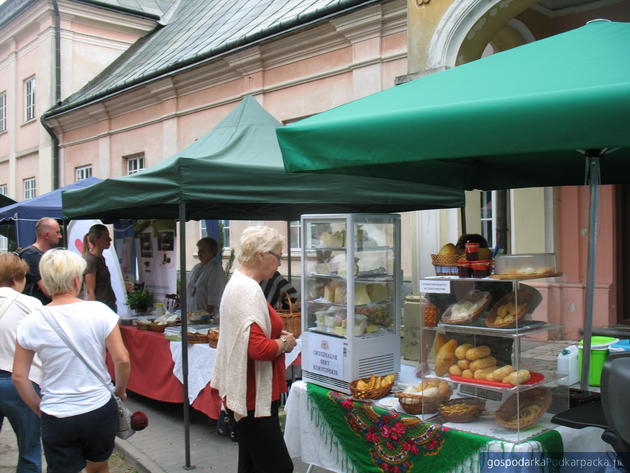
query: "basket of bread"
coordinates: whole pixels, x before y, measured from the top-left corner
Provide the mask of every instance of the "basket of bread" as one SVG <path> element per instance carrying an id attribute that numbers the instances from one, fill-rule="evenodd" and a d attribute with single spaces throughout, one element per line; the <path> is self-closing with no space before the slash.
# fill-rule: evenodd
<path id="1" fill-rule="evenodd" d="M 517 322 L 526 315 L 532 313 L 540 303 L 542 299 L 541 293 L 531 286 L 521 285 L 516 293 L 511 292 L 502 297 L 494 306 L 489 313 L 485 320 L 485 324 L 489 327 L 496 328 L 513 328 L 517 326 Z"/>
<path id="2" fill-rule="evenodd" d="M 457 262 L 460 256 L 460 253 L 452 243 L 448 243 L 442 247 L 437 254 L 431 254 L 432 262 L 435 269 L 436 275 L 440 276 L 441 275 L 452 276 L 458 274 Z"/>
<path id="3" fill-rule="evenodd" d="M 372 375 L 368 378 L 359 379 L 351 382 L 349 386 L 352 394 L 356 399 L 367 400 L 374 400 L 383 398 L 390 393 L 396 378 L 396 374 L 390 374 L 385 376 L 380 376 Z"/>
<path id="4" fill-rule="evenodd" d="M 515 430 L 523 429 L 535 423 L 551 406 L 552 398 L 551 391 L 547 388 L 540 387 L 516 393 L 509 397 L 499 408 L 495 414 L 497 423 L 508 429 Z"/>
<path id="5" fill-rule="evenodd" d="M 395 394 L 403 410 L 409 414 L 415 415 L 420 414 L 428 414 L 437 412 L 440 403 L 449 399 L 452 394 L 452 389 L 447 381 L 436 379 L 426 379 L 416 386 L 410 386 L 403 391 Z"/>
<path id="6" fill-rule="evenodd" d="M 438 409 L 441 419 L 446 422 L 454 422 L 459 423 L 470 422 L 476 419 L 482 414 L 485 409 L 485 401 L 478 398 L 466 397 L 468 398 L 461 398 L 453 399 L 440 403 Z"/>
<path id="7" fill-rule="evenodd" d="M 491 293 L 484 291 L 472 290 L 465 296 L 447 308 L 441 318 L 442 323 L 461 325 L 462 324 L 469 324 L 477 319 L 491 302 Z"/>

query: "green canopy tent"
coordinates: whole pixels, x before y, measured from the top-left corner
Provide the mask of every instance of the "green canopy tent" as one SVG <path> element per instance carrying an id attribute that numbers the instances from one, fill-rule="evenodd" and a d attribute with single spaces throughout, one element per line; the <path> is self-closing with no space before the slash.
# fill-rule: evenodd
<path id="1" fill-rule="evenodd" d="M 424 183 L 430 182 L 462 189 L 491 189 L 590 184 L 591 190 L 588 263 L 584 329 L 585 341 L 582 386 L 587 387 L 592 327 L 598 187 L 601 183 L 630 183 L 630 24 L 595 20 L 580 28 L 506 51 L 389 89 L 294 123 L 277 131 L 286 169 L 290 171 L 317 171 L 381 177 Z"/>
<path id="2" fill-rule="evenodd" d="M 285 171 L 275 131 L 281 124 L 263 109 L 253 97 L 247 96 L 232 112 L 211 131 L 186 148 L 158 164 L 131 176 L 108 179 L 87 189 L 63 192 L 63 213 L 69 218 L 98 218 L 105 221 L 120 218 L 144 219 L 155 218 L 179 220 L 182 327 L 182 356 L 184 387 L 184 407 L 186 466 L 190 465 L 189 450 L 188 355 L 185 348 L 187 337 L 185 243 L 185 224 L 186 220 L 210 218 L 252 220 L 296 220 L 303 213 L 386 212 L 461 207 L 464 202 L 463 190 L 362 176 L 323 176 L 316 174 L 291 175 Z"/>

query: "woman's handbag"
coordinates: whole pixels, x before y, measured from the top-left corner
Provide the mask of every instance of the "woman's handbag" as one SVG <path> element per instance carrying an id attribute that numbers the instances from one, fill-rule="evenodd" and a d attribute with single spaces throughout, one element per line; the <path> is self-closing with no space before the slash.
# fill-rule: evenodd
<path id="1" fill-rule="evenodd" d="M 117 406 L 118 423 L 118 430 L 116 434 L 120 439 L 127 439 L 132 436 L 135 432 L 131 425 L 131 413 L 122 400 L 115 392 L 112 388 L 81 354 L 70 340 L 46 307 L 42 307 L 40 310 L 45 320 L 67 346 L 86 366 L 97 378 L 112 394 Z"/>

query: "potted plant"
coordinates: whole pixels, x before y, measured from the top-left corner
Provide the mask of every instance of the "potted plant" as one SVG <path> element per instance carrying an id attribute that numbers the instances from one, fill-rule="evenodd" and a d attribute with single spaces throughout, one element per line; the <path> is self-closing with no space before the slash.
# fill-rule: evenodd
<path id="1" fill-rule="evenodd" d="M 127 300 L 126 304 L 137 313 L 144 313 L 153 307 L 154 299 L 154 295 L 148 291 L 142 290 L 135 290 L 128 293 L 127 296 Z"/>

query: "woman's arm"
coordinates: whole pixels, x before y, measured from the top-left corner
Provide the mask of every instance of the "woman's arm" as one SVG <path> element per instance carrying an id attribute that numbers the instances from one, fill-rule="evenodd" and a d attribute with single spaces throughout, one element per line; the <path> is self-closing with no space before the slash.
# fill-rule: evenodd
<path id="1" fill-rule="evenodd" d="M 106 345 L 114 363 L 114 369 L 116 385 L 115 386 L 115 392 L 121 399 L 125 400 L 127 396 L 126 391 L 127 385 L 131 370 L 129 356 L 128 352 L 124 344 L 120 330 L 117 324 L 106 339 Z"/>
<path id="2" fill-rule="evenodd" d="M 294 347 L 296 343 L 293 335 L 287 332 L 283 332 L 284 340 L 280 338 L 276 339 L 270 339 L 266 336 L 261 328 L 255 322 L 250 327 L 250 335 L 248 349 L 248 357 L 255 360 L 262 361 L 270 361 L 276 358 L 286 352 L 290 352 Z"/>
<path id="3" fill-rule="evenodd" d="M 21 398 L 35 413 L 39 417 L 41 417 L 40 405 L 41 400 L 28 377 L 34 355 L 34 351 L 23 348 L 20 344 L 16 342 L 16 346 L 12 374 L 12 380 Z"/>
<path id="4" fill-rule="evenodd" d="M 95 292 L 96 280 L 96 273 L 86 273 L 84 277 L 86 293 L 87 295 L 87 300 L 94 301 L 96 300 Z"/>

